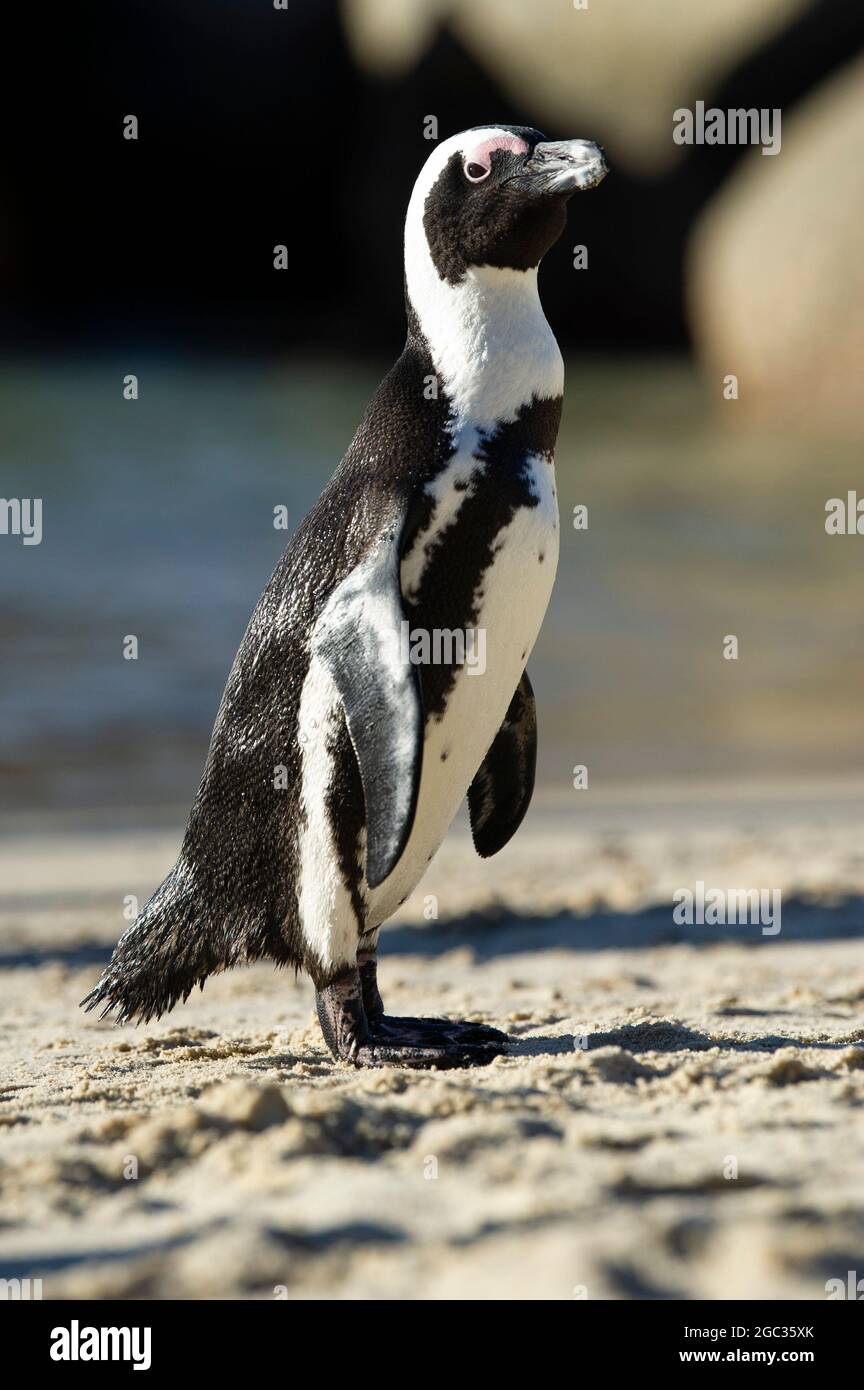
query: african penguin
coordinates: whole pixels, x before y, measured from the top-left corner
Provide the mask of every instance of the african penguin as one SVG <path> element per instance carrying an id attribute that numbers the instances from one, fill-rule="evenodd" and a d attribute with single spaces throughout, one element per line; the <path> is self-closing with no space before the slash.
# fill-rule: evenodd
<path id="1" fill-rule="evenodd" d="M 497 853 L 519 827 L 532 795 L 536 749 L 535 701 L 525 667 L 547 607 L 557 562 L 558 525 L 553 456 L 562 403 L 564 364 L 538 298 L 537 265 L 565 227 L 567 201 L 575 190 L 596 186 L 607 170 L 600 147 L 581 140 L 548 142 L 533 128 L 494 126 L 468 130 L 439 144 L 427 160 L 412 191 L 405 224 L 406 346 L 373 397 L 344 460 L 291 540 L 256 608 L 230 673 L 177 863 L 120 940 L 102 978 L 83 1004 L 124 1020 L 158 1017 L 214 972 L 263 957 L 307 971 L 313 980 L 322 1035 L 335 1058 L 366 1066 L 450 1067 L 485 1063 L 504 1050 L 506 1036 L 492 1028 L 442 1019 L 403 1019 L 385 1015 L 375 975 L 378 929 L 417 885 L 467 793 L 474 844 L 482 857 Z M 435 651 L 435 635 L 452 640 Z"/>

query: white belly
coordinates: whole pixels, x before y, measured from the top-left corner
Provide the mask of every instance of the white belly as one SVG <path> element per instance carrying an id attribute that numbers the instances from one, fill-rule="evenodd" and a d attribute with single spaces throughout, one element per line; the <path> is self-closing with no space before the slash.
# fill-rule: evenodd
<path id="1" fill-rule="evenodd" d="M 442 717 L 428 719 L 425 732 L 422 774 L 414 826 L 402 857 L 387 880 L 367 895 L 369 928 L 384 922 L 416 886 L 441 843 L 482 760 L 499 729 L 537 637 L 550 596 L 557 564 L 559 534 L 553 464 L 539 457 L 530 463 L 531 486 L 538 505 L 519 509 L 499 538 L 494 561 L 481 578 L 476 626 L 485 633 L 485 670 L 472 670 L 467 664 L 459 669 Z M 403 593 L 416 583 L 417 561 L 416 550 L 403 561 Z M 457 502 L 437 509 L 442 525 L 452 519 Z M 460 479 L 458 461 L 453 463 L 453 478 Z"/>

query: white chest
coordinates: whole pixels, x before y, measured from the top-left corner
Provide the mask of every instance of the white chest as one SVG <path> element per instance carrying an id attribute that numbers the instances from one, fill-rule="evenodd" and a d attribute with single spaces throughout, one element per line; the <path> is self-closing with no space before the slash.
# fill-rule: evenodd
<path id="1" fill-rule="evenodd" d="M 533 505 L 520 506 L 496 538 L 492 562 L 479 577 L 475 603 L 476 629 L 470 660 L 459 670 L 442 714 L 428 718 L 425 731 L 422 774 L 415 824 L 403 855 L 390 878 L 369 896 L 370 923 L 384 920 L 415 887 L 445 835 L 488 748 L 499 729 L 537 637 L 550 596 L 557 564 L 559 535 L 554 465 L 543 457 L 531 457 L 524 468 Z M 435 485 L 436 507 L 430 525 L 403 560 L 402 591 L 409 600 L 422 578 L 427 549 L 441 528 L 459 524 L 459 511 L 470 491 L 465 485 L 471 471 L 470 459 L 457 454 Z M 434 658 L 435 643 L 428 647 Z"/>

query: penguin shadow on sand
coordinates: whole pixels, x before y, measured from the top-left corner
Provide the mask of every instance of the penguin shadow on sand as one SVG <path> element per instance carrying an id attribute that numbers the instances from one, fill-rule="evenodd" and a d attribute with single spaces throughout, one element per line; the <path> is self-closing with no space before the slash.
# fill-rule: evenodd
<path id="1" fill-rule="evenodd" d="M 829 903 L 816 903 L 798 895 L 784 900 L 781 936 L 763 936 L 758 926 L 677 927 L 672 921 L 668 904 L 658 905 L 629 913 L 598 911 L 582 915 L 564 911 L 544 916 L 512 911 L 501 906 L 422 926 L 397 924 L 382 931 L 381 958 L 406 957 L 441 958 L 454 951 L 470 952 L 476 965 L 541 952 L 594 952 L 649 949 L 658 946 L 686 945 L 707 950 L 716 944 L 736 942 L 755 952 L 786 942 L 816 942 L 860 938 L 864 924 L 864 897 L 854 895 Z M 582 1042 L 588 1052 L 615 1045 L 632 1054 L 708 1050 L 716 1046 L 735 1052 L 765 1053 L 787 1048 L 836 1050 L 848 1042 L 821 1042 L 783 1030 L 782 1019 L 793 1015 L 793 1009 L 729 1006 L 717 1008 L 717 1018 L 747 1019 L 763 1030 L 744 1040 L 697 1030 L 676 1022 L 657 1020 L 593 1032 Z M 578 1044 L 571 1034 L 527 1034 L 537 1023 L 509 1026 L 507 1055 L 514 1057 L 554 1056 L 573 1051 Z M 652 989 L 656 982 L 637 969 L 630 973 L 635 986 Z M 552 1006 L 548 1022 L 558 1021 Z"/>
<path id="2" fill-rule="evenodd" d="M 860 937 L 864 923 L 864 897 L 848 896 L 828 904 L 793 896 L 784 901 L 781 936 L 764 938 L 757 927 L 726 926 L 681 928 L 673 924 L 667 904 L 629 913 L 598 911 L 583 915 L 565 911 L 547 915 L 520 913 L 498 904 L 488 910 L 421 925 L 395 924 L 382 932 L 381 957 L 389 961 L 400 958 L 438 959 L 455 951 L 468 952 L 477 966 L 507 957 L 515 964 L 520 956 L 546 951 L 584 953 L 684 944 L 704 950 L 719 942 L 737 942 L 756 952 L 791 942 L 822 942 Z M 838 1043 L 820 1042 L 784 1031 L 782 1021 L 792 1010 L 729 1005 L 716 1010 L 718 1018 L 746 1019 L 765 1030 L 743 1040 L 702 1032 L 677 1023 L 655 1020 L 592 1033 L 587 1038 L 587 1052 L 615 1045 L 634 1055 L 650 1052 L 704 1051 L 716 1046 L 736 1052 L 773 1052 L 783 1048 L 836 1049 Z M 54 965 L 72 970 L 104 966 L 111 955 L 110 947 L 95 941 L 14 943 L 0 949 L 0 972 Z M 506 1056 L 533 1057 L 561 1055 L 575 1050 L 573 1034 L 536 1033 L 537 1021 L 508 1026 Z M 631 982 L 648 991 L 656 984 L 635 962 Z M 272 1067 L 273 1058 L 246 1062 L 251 1069 Z M 548 1025 L 559 1021 L 554 1004 L 550 1002 Z M 286 1065 L 299 1059 L 286 1054 L 281 1060 Z M 331 1064 L 322 1052 L 320 1063 L 324 1070 Z M 26 906 L 32 908 L 38 900 L 28 899 Z"/>

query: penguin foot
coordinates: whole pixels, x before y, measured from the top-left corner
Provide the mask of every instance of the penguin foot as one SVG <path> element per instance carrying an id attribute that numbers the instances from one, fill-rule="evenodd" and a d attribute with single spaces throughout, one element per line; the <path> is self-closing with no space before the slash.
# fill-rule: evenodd
<path id="1" fill-rule="evenodd" d="M 409 1029 L 423 1035 L 425 1041 L 446 1040 L 467 1043 L 495 1043 L 505 1047 L 509 1040 L 507 1035 L 492 1027 L 467 1021 L 463 1022 L 441 1017 L 395 1017 L 386 1015 L 377 982 L 377 959 L 374 952 L 358 952 L 357 960 L 362 992 L 363 1006 L 370 1028 L 374 1029 L 384 1026 L 398 1030 Z"/>
<path id="2" fill-rule="evenodd" d="M 428 1043 L 420 1046 L 414 1046 L 408 1043 L 391 1041 L 381 1043 L 372 1041 L 367 1045 L 360 1047 L 351 1057 L 343 1059 L 359 1067 L 379 1068 L 386 1067 L 400 1067 L 419 1070 L 440 1070 L 461 1069 L 487 1065 L 503 1052 L 503 1048 L 487 1044 Z"/>
<path id="3" fill-rule="evenodd" d="M 445 1017 L 396 1017 L 383 1015 L 375 1026 L 383 1026 L 396 1030 L 410 1030 L 425 1042 L 433 1042 L 438 1040 L 474 1044 L 499 1044 L 502 1052 L 510 1040 L 506 1034 L 490 1026 L 468 1021 L 453 1020 Z"/>
<path id="4" fill-rule="evenodd" d="M 355 967 L 316 994 L 317 1011 L 325 1041 L 334 1058 L 362 1067 L 398 1066 L 419 1069 L 447 1069 L 486 1065 L 506 1050 L 507 1036 L 497 1030 L 479 1024 L 432 1018 L 396 1018 L 379 1013 L 367 1018 L 360 973 Z"/>

